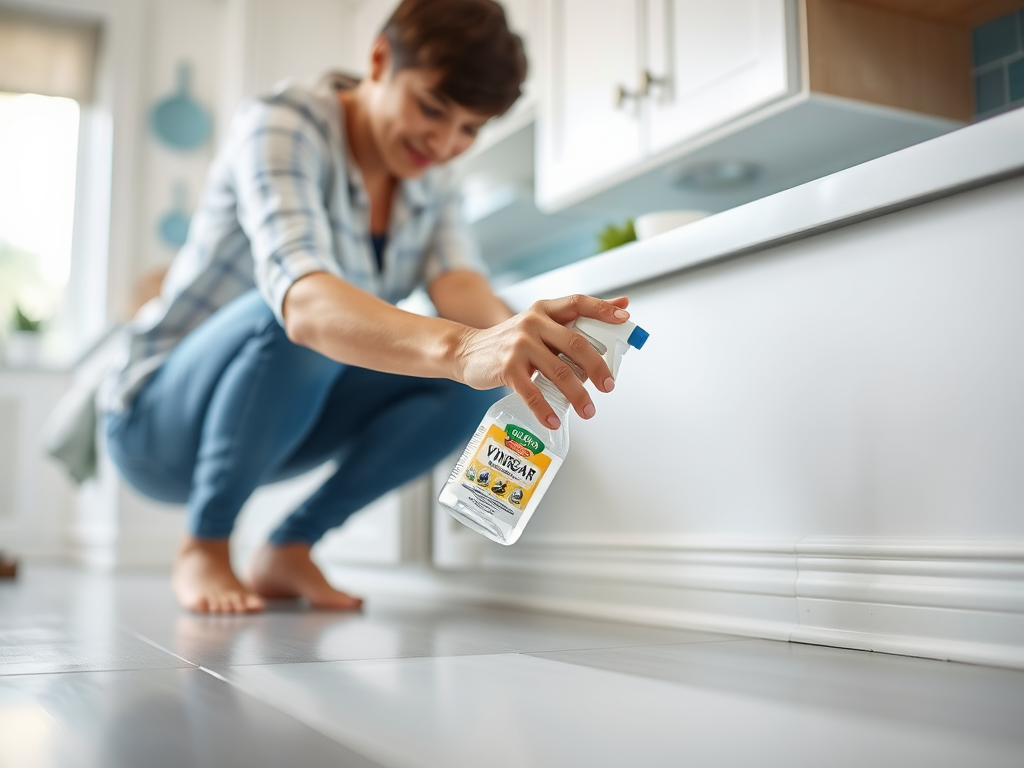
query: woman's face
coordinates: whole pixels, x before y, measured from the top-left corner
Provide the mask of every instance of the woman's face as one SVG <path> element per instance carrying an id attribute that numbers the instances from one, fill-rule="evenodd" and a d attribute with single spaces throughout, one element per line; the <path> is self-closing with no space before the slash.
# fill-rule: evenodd
<path id="1" fill-rule="evenodd" d="M 375 45 L 371 65 L 371 78 L 374 82 L 369 113 L 371 130 L 378 150 L 390 173 L 399 178 L 417 178 L 432 166 L 448 162 L 466 151 L 473 143 L 480 129 L 490 116 L 469 110 L 453 102 L 436 88 L 441 74 L 432 70 L 407 68 L 392 74 L 386 42 L 382 39 Z M 382 58 L 376 55 L 382 42 L 384 49 Z"/>

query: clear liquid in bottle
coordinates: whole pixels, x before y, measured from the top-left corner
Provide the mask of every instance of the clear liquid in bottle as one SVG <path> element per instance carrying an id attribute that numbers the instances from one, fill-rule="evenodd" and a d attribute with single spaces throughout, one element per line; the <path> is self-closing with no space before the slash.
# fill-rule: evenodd
<path id="1" fill-rule="evenodd" d="M 534 380 L 560 419 L 560 428 L 553 430 L 541 424 L 517 394 L 510 394 L 491 406 L 440 493 L 439 500 L 455 518 L 477 532 L 503 545 L 510 545 L 516 542 L 538 506 L 560 467 L 569 448 L 568 403 L 563 394 L 547 379 L 538 373 Z"/>

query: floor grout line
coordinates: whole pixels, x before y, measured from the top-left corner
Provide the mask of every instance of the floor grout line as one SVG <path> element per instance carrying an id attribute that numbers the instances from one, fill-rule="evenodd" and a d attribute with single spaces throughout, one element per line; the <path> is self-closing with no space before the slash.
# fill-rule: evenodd
<path id="1" fill-rule="evenodd" d="M 342 747 L 358 755 L 369 762 L 379 764 L 378 760 L 369 756 L 366 752 L 356 748 L 340 739 L 336 735 L 303 717 L 299 716 L 294 712 L 282 706 L 280 702 L 272 699 L 265 698 L 260 693 L 237 681 L 231 680 L 213 669 L 201 665 L 197 668 L 217 680 L 265 705 L 270 707 L 283 716 L 312 730 Z M 262 666 L 277 666 L 275 665 L 258 665 Z M 326 663 L 324 662 L 310 662 L 314 663 Z"/>
<path id="2" fill-rule="evenodd" d="M 192 667 L 198 668 L 202 668 L 202 666 L 183 657 L 133 629 L 120 624 L 118 628 L 139 640 L 163 652 L 188 664 Z"/>
<path id="3" fill-rule="evenodd" d="M 115 668 L 93 669 L 69 669 L 31 672 L 0 672 L 0 682 L 5 678 L 15 678 L 35 676 L 55 676 L 89 674 L 126 673 L 140 673 L 184 669 L 180 667 L 117 667 Z M 190 663 L 188 668 L 194 669 L 198 667 Z"/>
<path id="4" fill-rule="evenodd" d="M 655 648 L 704 645 L 726 643 L 746 643 L 758 641 L 762 641 L 762 638 L 741 638 L 737 637 L 725 640 L 709 640 L 667 643 L 655 643 L 635 645 L 596 646 L 581 648 L 528 651 L 516 652 L 526 655 L 561 653 L 574 653 L 594 651 L 604 651 L 613 650 Z M 790 641 L 782 640 L 764 640 L 768 642 L 786 643 Z"/>

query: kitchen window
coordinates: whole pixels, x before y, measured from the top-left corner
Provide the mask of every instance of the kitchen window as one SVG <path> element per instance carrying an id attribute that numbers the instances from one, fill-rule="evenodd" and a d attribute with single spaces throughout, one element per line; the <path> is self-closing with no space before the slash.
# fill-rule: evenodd
<path id="1" fill-rule="evenodd" d="M 79 178 L 82 115 L 92 100 L 98 32 L 96 24 L 75 19 L 29 15 L 0 8 L 0 332 L 31 329 L 39 322 L 42 330 L 59 334 L 62 326 L 74 325 L 73 268 L 76 190 Z"/>
<path id="2" fill-rule="evenodd" d="M 26 321 L 48 323 L 53 322 L 62 308 L 70 277 L 80 109 L 78 102 L 70 98 L 0 92 L 0 313 L 11 322 L 19 311 Z"/>

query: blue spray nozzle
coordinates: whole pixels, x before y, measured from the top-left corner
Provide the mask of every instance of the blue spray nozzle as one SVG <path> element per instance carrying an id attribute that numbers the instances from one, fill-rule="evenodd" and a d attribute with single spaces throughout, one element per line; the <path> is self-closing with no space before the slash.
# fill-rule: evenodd
<path id="1" fill-rule="evenodd" d="M 637 349 L 642 349 L 650 334 L 637 325 L 632 331 L 626 342 L 631 346 Z"/>

